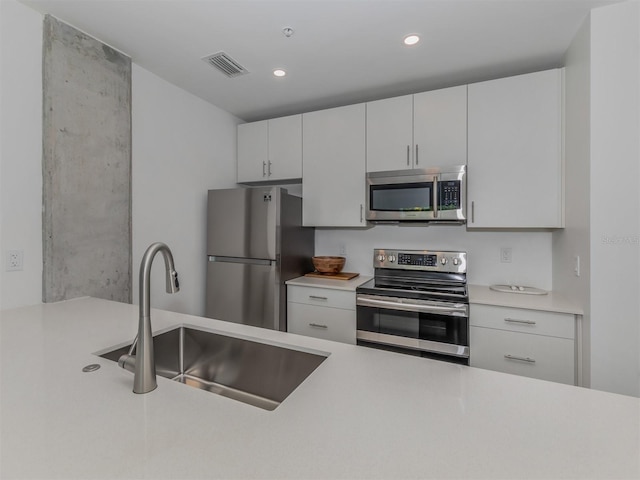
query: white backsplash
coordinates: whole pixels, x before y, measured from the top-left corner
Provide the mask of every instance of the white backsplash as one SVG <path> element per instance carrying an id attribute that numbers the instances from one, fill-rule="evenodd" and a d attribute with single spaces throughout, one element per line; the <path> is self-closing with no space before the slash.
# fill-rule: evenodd
<path id="1" fill-rule="evenodd" d="M 507 232 L 468 231 L 464 226 L 396 226 L 378 225 L 368 229 L 316 229 L 316 255 L 342 255 L 347 257 L 344 271 L 369 275 L 373 274 L 373 250 L 377 248 L 398 249 L 456 250 L 468 252 L 468 283 L 485 285 L 498 284 L 511 284 L 531 286 L 548 290 L 552 289 L 552 233 L 543 231 Z M 512 249 L 512 263 L 501 263 L 499 250 L 504 247 Z"/>

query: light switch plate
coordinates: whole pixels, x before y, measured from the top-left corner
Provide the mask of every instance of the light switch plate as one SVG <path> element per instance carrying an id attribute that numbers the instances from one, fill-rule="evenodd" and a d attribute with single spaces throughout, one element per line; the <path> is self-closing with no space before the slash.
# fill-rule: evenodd
<path id="1" fill-rule="evenodd" d="M 500 250 L 500 261 L 503 263 L 511 263 L 512 261 L 512 251 L 511 247 L 502 247 Z"/>

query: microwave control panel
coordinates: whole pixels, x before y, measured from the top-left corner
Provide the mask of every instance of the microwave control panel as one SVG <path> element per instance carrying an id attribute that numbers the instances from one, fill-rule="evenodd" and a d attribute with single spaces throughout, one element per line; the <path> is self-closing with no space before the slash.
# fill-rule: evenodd
<path id="1" fill-rule="evenodd" d="M 460 202 L 461 198 L 460 191 L 461 188 L 460 181 L 455 180 L 451 181 L 443 181 L 438 184 L 439 196 L 439 208 L 445 210 L 460 208 Z"/>

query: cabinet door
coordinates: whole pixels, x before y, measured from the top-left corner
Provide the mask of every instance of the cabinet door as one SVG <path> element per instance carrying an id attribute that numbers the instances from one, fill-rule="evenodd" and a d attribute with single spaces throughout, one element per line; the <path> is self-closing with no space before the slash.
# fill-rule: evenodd
<path id="1" fill-rule="evenodd" d="M 268 125 L 268 121 L 263 121 L 255 122 L 238 125 L 237 130 L 237 182 L 241 183 L 267 180 Z"/>
<path id="2" fill-rule="evenodd" d="M 365 103 L 303 114 L 303 225 L 308 226 L 361 227 L 367 226 L 364 217 L 365 183 Z"/>
<path id="3" fill-rule="evenodd" d="M 320 307 L 311 305 L 289 302 L 288 305 L 288 332 L 318 338 L 352 344 L 356 345 L 356 314 L 355 310 L 349 310 L 327 307 Z"/>
<path id="4" fill-rule="evenodd" d="M 414 106 L 413 134 L 414 140 L 414 168 L 422 168 L 436 166 L 444 166 L 465 165 L 467 161 L 467 85 L 420 93 L 413 96 Z"/>
<path id="5" fill-rule="evenodd" d="M 574 385 L 576 381 L 574 341 L 569 339 L 522 333 L 481 327 L 470 326 L 470 366 L 535 378 Z"/>
<path id="6" fill-rule="evenodd" d="M 300 179 L 302 176 L 302 115 L 295 115 L 268 120 L 268 159 L 267 172 L 269 180 L 285 180 Z"/>
<path id="7" fill-rule="evenodd" d="M 562 132 L 561 128 L 562 102 L 562 70 L 556 69 L 469 85 L 468 90 L 468 210 L 470 214 L 467 227 L 498 228 L 557 228 L 563 226 Z"/>
<path id="8" fill-rule="evenodd" d="M 331 289 L 320 287 L 311 287 L 295 285 L 287 287 L 288 299 L 291 302 L 307 304 L 314 306 L 356 310 L 356 301 L 355 292 L 344 290 Z"/>
<path id="9" fill-rule="evenodd" d="M 503 330 L 508 330 L 516 332 L 565 338 L 573 340 L 575 338 L 576 318 L 572 314 L 507 307 L 471 303 L 470 308 L 470 325 Z"/>
<path id="10" fill-rule="evenodd" d="M 397 97 L 366 103 L 366 168 L 368 172 L 398 170 L 412 168 L 413 164 L 413 95 Z"/>

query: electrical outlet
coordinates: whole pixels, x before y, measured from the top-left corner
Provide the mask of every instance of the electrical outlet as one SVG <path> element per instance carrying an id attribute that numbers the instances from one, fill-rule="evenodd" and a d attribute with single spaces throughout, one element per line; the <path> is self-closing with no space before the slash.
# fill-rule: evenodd
<path id="1" fill-rule="evenodd" d="M 512 261 L 512 251 L 511 247 L 501 247 L 500 252 L 500 261 L 503 263 L 511 263 Z"/>
<path id="2" fill-rule="evenodd" d="M 346 245 L 344 244 L 340 244 L 339 247 L 339 255 L 342 256 L 346 256 Z"/>
<path id="3" fill-rule="evenodd" d="M 10 250 L 7 252 L 6 271 L 19 271 L 23 270 L 23 250 Z"/>

